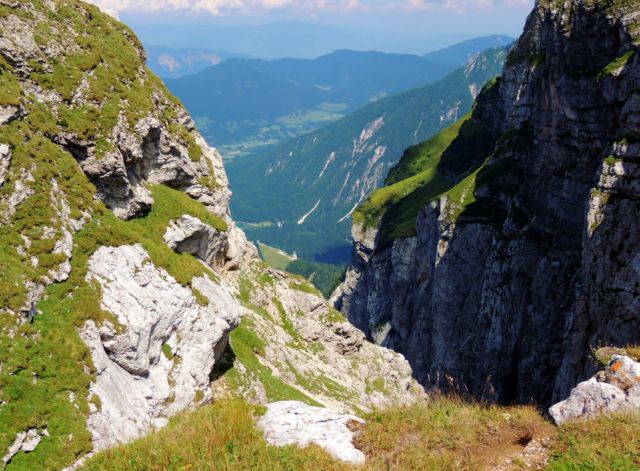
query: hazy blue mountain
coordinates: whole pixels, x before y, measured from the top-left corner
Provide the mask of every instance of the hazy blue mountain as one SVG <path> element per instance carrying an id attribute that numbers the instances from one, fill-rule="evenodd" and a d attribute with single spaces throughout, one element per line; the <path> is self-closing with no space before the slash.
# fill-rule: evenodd
<path id="1" fill-rule="evenodd" d="M 228 58 L 247 57 L 241 54 L 217 50 L 195 49 L 175 49 L 164 46 L 149 45 L 145 45 L 145 49 L 147 53 L 148 59 L 147 63 L 151 70 L 162 78 L 177 78 L 196 73 L 207 68 L 218 64 Z"/>
<path id="2" fill-rule="evenodd" d="M 339 50 L 312 60 L 302 59 L 283 59 L 272 61 L 253 59 L 230 59 L 193 75 L 173 80 L 167 80 L 167 85 L 182 101 L 193 116 L 208 142 L 218 147 L 226 158 L 247 154 L 262 146 L 276 144 L 326 125 L 377 99 L 436 81 L 464 63 L 471 54 L 479 52 L 487 40 L 467 43 L 456 50 L 455 56 L 443 63 L 415 55 Z M 495 44 L 503 44 L 501 37 L 494 37 Z"/>
<path id="3" fill-rule="evenodd" d="M 469 38 L 469 36 L 460 36 L 460 32 L 435 33 L 431 30 L 408 27 L 404 31 L 390 30 L 382 25 L 378 28 L 365 28 L 353 26 L 341 26 L 295 21 L 285 21 L 256 25 L 202 24 L 164 24 L 143 22 L 138 18 L 126 15 L 128 23 L 136 32 L 145 44 L 157 44 L 180 49 L 198 49 L 226 51 L 264 59 L 274 59 L 288 57 L 312 59 L 339 49 L 368 50 L 421 54 L 430 50 L 439 49 Z"/>
<path id="4" fill-rule="evenodd" d="M 485 37 L 470 39 L 439 50 L 434 51 L 424 54 L 423 57 L 431 61 L 458 66 L 458 65 L 467 61 L 475 53 L 495 47 L 506 47 L 515 41 L 513 37 L 502 35 L 491 35 Z"/>
<path id="5" fill-rule="evenodd" d="M 503 47 L 477 55 L 466 64 L 438 82 L 382 99 L 361 108 L 349 116 L 321 129 L 294 139 L 254 156 L 228 162 L 227 169 L 233 190 L 232 209 L 237 220 L 247 223 L 242 226 L 250 237 L 297 254 L 303 258 L 326 262 L 340 262 L 348 259 L 350 248 L 349 241 L 352 212 L 373 190 L 381 185 L 390 168 L 397 162 L 407 147 L 425 140 L 455 122 L 470 110 L 475 97 L 485 83 L 500 72 L 506 53 Z"/>

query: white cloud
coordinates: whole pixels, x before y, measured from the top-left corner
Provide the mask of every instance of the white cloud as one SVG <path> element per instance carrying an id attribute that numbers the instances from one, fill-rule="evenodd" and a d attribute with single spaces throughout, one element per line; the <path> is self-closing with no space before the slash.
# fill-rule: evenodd
<path id="1" fill-rule="evenodd" d="M 525 9 L 530 8 L 534 5 L 534 0 L 407 0 L 406 4 L 406 8 L 412 10 L 424 10 L 428 11 L 437 10 L 442 10 L 462 14 L 480 10 L 494 10 L 499 12 L 502 9 Z"/>
<path id="2" fill-rule="evenodd" d="M 108 12 L 137 11 L 165 11 L 208 12 L 214 15 L 221 15 L 232 12 L 243 12 L 252 13 L 282 9 L 296 10 L 311 14 L 325 11 L 398 10 L 443 10 L 462 14 L 477 10 L 499 10 L 503 8 L 530 8 L 533 4 L 533 0 L 393 0 L 389 1 L 379 0 L 88 0 Z"/>

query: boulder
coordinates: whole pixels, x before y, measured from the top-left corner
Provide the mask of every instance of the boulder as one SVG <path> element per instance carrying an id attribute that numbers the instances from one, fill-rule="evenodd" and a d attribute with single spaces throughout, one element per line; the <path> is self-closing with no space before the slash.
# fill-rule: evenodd
<path id="1" fill-rule="evenodd" d="M 559 425 L 569 420 L 594 417 L 600 414 L 618 412 L 630 410 L 640 410 L 640 364 L 625 356 L 614 355 L 605 371 L 601 372 L 587 381 L 581 383 L 571 391 L 569 398 L 552 406 L 549 411 L 555 423 Z"/>
<path id="2" fill-rule="evenodd" d="M 25 432 L 18 433 L 15 440 L 9 448 L 8 451 L 2 459 L 3 469 L 6 468 L 7 464 L 11 461 L 13 457 L 21 451 L 28 453 L 34 451 L 40 443 L 43 436 L 48 436 L 49 434 L 46 428 L 40 432 L 36 429 L 30 429 Z"/>
<path id="3" fill-rule="evenodd" d="M 339 414 L 325 408 L 315 407 L 296 401 L 283 401 L 269 404 L 267 413 L 258 421 L 258 426 L 263 432 L 268 443 L 277 446 L 286 446 L 295 444 L 304 447 L 313 443 L 321 447 L 333 457 L 348 463 L 361 464 L 365 463 L 365 455 L 352 444 L 354 434 L 349 427 L 349 422 L 364 423 L 364 421 L 356 416 Z"/>

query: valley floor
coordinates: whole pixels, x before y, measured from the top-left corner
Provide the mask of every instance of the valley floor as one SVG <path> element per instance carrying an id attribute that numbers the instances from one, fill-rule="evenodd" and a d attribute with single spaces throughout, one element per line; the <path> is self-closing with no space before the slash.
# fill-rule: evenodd
<path id="1" fill-rule="evenodd" d="M 310 470 L 496 470 L 538 469 L 561 470 L 640 470 L 640 414 L 604 416 L 596 420 L 575 422 L 556 428 L 532 406 L 500 407 L 469 403 L 457 398 L 438 397 L 425 404 L 370 413 L 364 416 L 367 425 L 358 426 L 355 444 L 367 456 L 367 464 L 362 467 L 354 467 L 335 461 L 315 445 L 302 449 L 293 446 L 277 448 L 268 445 L 255 425 L 255 419 L 264 412 L 264 407 L 251 405 L 241 399 L 230 398 L 175 417 L 168 427 L 135 442 L 100 453 L 87 462 L 83 469 L 92 470 Z"/>

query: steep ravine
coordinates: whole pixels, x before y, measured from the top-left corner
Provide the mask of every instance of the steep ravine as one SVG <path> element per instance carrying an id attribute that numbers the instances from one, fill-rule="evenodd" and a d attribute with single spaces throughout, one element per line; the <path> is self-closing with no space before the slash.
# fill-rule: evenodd
<path id="1" fill-rule="evenodd" d="M 208 147 L 179 102 L 145 66 L 144 51 L 134 34 L 125 26 L 81 0 L 0 2 L 0 323 L 0 456 L 6 469 L 62 469 L 93 452 L 125 442 L 164 425 L 179 411 L 215 400 L 223 394 L 240 395 L 257 404 L 292 398 L 349 412 L 414 401 L 423 394 L 403 356 L 365 341 L 363 334 L 332 309 L 306 281 L 267 268 L 229 215 L 229 184 L 218 152 Z"/>
<path id="2" fill-rule="evenodd" d="M 640 299 L 639 174 L 640 64 L 637 52 L 640 2 L 575 0 L 567 2 L 538 0 L 526 24 L 525 31 L 509 55 L 501 78 L 481 93 L 469 122 L 484 129 L 494 143 L 484 152 L 482 142 L 468 134 L 458 136 L 443 154 L 436 173 L 448 185 L 433 192 L 423 191 L 422 208 L 413 223 L 413 236 L 393 236 L 399 212 L 422 195 L 418 191 L 385 209 L 384 216 L 373 224 L 361 217 L 354 226 L 354 261 L 334 300 L 351 321 L 373 339 L 406 355 L 418 380 L 427 387 L 452 387 L 491 400 L 547 403 L 564 398 L 574 385 L 592 373 L 591 349 L 604 344 L 623 345 L 640 341 Z"/>

